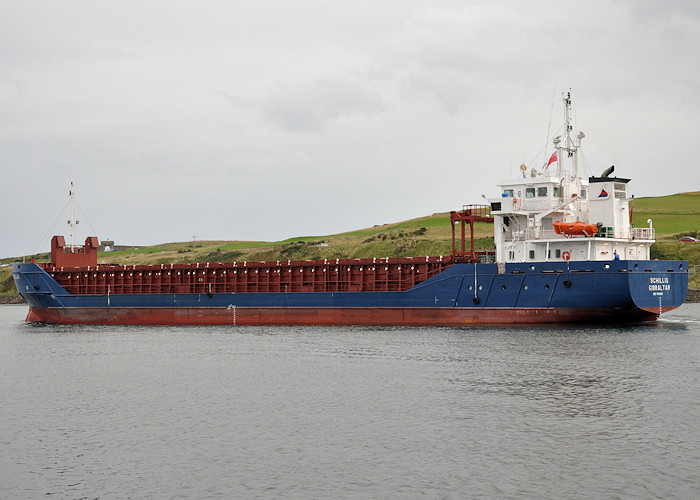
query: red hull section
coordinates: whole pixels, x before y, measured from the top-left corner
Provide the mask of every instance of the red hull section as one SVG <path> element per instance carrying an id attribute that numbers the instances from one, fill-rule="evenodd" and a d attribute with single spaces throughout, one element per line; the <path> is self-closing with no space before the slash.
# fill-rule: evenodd
<path id="1" fill-rule="evenodd" d="M 679 306 L 664 306 L 660 307 L 641 307 L 640 310 L 642 310 L 646 312 L 651 314 L 655 314 L 657 317 L 664 313 L 668 312 L 677 308 Z"/>
<path id="2" fill-rule="evenodd" d="M 659 311 L 645 311 L 637 308 L 627 311 L 606 309 L 550 308 L 323 308 L 278 308 L 237 307 L 229 308 L 30 308 L 26 321 L 67 324 L 129 324 L 152 325 L 306 325 L 329 326 L 352 325 L 375 326 L 444 326 L 455 327 L 475 325 L 514 325 L 533 324 L 619 322 L 622 317 L 627 321 L 654 321 L 659 317 Z"/>

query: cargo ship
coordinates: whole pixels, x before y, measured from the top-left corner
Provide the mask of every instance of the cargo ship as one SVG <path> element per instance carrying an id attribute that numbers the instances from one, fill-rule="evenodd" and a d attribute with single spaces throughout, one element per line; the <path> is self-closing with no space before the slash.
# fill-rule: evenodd
<path id="1" fill-rule="evenodd" d="M 178 264 L 140 265 L 98 265 L 98 238 L 89 236 L 81 246 L 74 245 L 74 225 L 69 246 L 62 235 L 51 240 L 51 263 L 13 263 L 13 276 L 18 292 L 29 302 L 28 322 L 79 324 L 246 325 L 332 325 L 443 326 L 647 322 L 683 304 L 688 290 L 688 261 L 662 261 L 650 259 L 650 248 L 656 237 L 651 221 L 647 227 L 633 227 L 627 178 L 612 177 L 614 166 L 586 179 L 579 177 L 579 157 L 583 133 L 574 134 L 571 119 L 571 96 L 563 94 L 564 112 L 563 134 L 553 138 L 553 153 L 537 171 L 522 165 L 518 177 L 499 182 L 499 195 L 482 205 L 470 205 L 450 214 L 452 229 L 452 255 L 445 256 Z M 475 251 L 473 230 L 476 223 L 493 223 L 495 250 Z"/>

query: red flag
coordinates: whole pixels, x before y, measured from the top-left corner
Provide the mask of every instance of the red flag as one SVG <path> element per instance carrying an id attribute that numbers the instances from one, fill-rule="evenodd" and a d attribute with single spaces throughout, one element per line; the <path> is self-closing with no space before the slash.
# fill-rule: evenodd
<path id="1" fill-rule="evenodd" d="M 557 152 L 555 151 L 550 158 L 547 164 L 547 166 L 548 168 L 550 164 L 556 162 L 557 160 Z"/>

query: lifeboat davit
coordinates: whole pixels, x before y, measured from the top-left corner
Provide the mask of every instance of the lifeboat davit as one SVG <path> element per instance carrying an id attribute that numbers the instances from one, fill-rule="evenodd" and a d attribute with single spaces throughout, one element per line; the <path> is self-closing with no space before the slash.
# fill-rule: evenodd
<path id="1" fill-rule="evenodd" d="M 591 236 L 596 233 L 598 233 L 598 229 L 597 225 L 583 223 L 579 221 L 573 222 L 568 222 L 558 221 L 552 223 L 556 234 L 573 235 L 580 235 Z"/>

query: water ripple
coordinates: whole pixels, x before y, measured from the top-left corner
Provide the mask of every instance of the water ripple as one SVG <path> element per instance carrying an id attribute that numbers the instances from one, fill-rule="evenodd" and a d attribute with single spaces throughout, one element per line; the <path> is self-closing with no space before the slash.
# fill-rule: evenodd
<path id="1" fill-rule="evenodd" d="M 309 498 L 405 497 L 569 498 L 592 497 L 693 498 L 700 476 L 697 466 L 700 461 L 700 307 L 681 309 L 660 326 L 551 328 L 461 328 L 103 327 L 33 326 L 24 324 L 21 308 L 0 307 L 0 373 L 4 386 L 0 416 L 0 498 L 185 498 L 276 497 Z"/>

